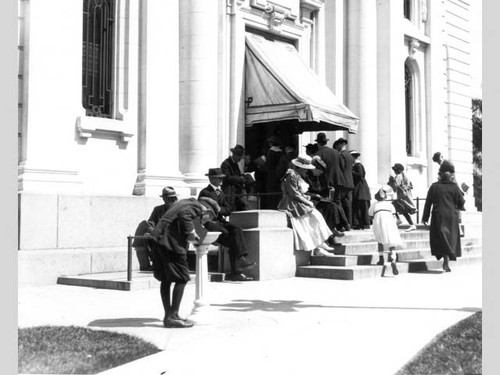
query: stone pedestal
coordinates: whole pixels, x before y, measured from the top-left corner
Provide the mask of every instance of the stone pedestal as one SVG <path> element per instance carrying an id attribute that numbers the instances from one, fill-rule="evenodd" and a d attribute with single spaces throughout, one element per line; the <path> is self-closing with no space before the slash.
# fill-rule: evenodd
<path id="1" fill-rule="evenodd" d="M 233 212 L 230 217 L 230 222 L 242 228 L 247 247 L 249 258 L 257 263 L 256 267 L 244 273 L 252 277 L 256 280 L 261 280 L 285 278 L 295 276 L 297 263 L 295 258 L 293 244 L 293 234 L 291 229 L 287 227 L 287 218 L 285 213 L 275 210 L 248 210 L 250 211 Z M 224 261 L 225 265 L 229 266 L 229 261 Z M 225 271 L 229 272 L 229 268 Z M 227 258 L 227 251 L 225 255 Z"/>
<path id="2" fill-rule="evenodd" d="M 194 305 L 189 319 L 193 321 L 198 325 L 203 325 L 212 324 L 217 320 L 207 298 L 207 289 L 209 285 L 207 256 L 209 247 L 217 238 L 220 234 L 220 232 L 207 232 L 200 241 L 199 243 L 195 244 L 196 252 L 196 275 L 195 298 Z"/>

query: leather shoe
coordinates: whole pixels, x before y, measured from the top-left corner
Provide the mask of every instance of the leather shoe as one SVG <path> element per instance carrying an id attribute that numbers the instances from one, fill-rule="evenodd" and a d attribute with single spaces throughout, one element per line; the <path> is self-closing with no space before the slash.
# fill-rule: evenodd
<path id="1" fill-rule="evenodd" d="M 171 318 L 167 318 L 163 320 L 164 327 L 169 328 L 188 328 L 193 326 L 194 322 L 187 320 Z"/>
<path id="2" fill-rule="evenodd" d="M 252 277 L 244 275 L 243 273 L 231 273 L 226 276 L 226 280 L 231 281 L 252 281 L 253 279 Z"/>
<path id="3" fill-rule="evenodd" d="M 241 256 L 237 259 L 237 263 L 236 265 L 237 269 L 241 270 L 246 269 L 250 269 L 254 267 L 255 267 L 256 263 L 254 262 L 249 261 L 246 257 L 247 256 Z"/>
<path id="4" fill-rule="evenodd" d="M 345 236 L 345 233 L 339 231 L 335 229 L 333 229 L 332 232 L 334 237 L 341 237 Z"/>

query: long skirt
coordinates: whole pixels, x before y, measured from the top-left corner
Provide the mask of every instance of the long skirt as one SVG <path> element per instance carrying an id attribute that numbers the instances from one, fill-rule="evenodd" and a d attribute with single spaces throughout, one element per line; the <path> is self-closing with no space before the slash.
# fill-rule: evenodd
<path id="1" fill-rule="evenodd" d="M 321 214 L 318 210 L 314 209 L 310 212 L 297 218 L 293 217 L 290 218 L 293 231 L 294 241 L 294 246 L 295 250 L 303 250 L 308 251 L 313 250 L 326 241 L 332 234 L 332 233 Z"/>

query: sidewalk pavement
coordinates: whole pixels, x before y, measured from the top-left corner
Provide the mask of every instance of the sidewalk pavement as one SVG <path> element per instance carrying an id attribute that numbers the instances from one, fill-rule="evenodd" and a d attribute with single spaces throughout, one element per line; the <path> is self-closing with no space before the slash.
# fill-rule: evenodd
<path id="1" fill-rule="evenodd" d="M 452 273 L 413 273 L 381 278 L 351 281 L 322 279 L 292 278 L 266 281 L 210 283 L 207 292 L 214 318 L 212 324 L 199 325 L 189 329 L 167 329 L 162 326 L 163 312 L 158 288 L 131 292 L 60 285 L 23 288 L 18 291 L 18 327 L 45 325 L 72 325 L 117 331 L 138 336 L 157 345 L 163 351 L 101 373 L 108 375 L 183 375 L 200 373 L 221 375 L 270 373 L 283 374 L 302 374 L 314 371 L 319 374 L 360 375 L 393 375 L 438 333 L 482 308 L 482 270 L 480 264 L 452 268 Z M 181 316 L 188 316 L 193 306 L 195 283 L 188 283 L 181 308 Z"/>

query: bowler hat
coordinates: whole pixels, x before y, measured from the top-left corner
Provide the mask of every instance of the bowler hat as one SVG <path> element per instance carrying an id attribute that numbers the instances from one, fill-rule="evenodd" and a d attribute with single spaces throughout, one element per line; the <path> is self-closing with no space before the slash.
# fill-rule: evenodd
<path id="1" fill-rule="evenodd" d="M 337 145 L 348 144 L 348 141 L 344 138 L 340 137 L 342 138 L 338 138 L 333 144 L 333 147 L 336 147 Z"/>
<path id="2" fill-rule="evenodd" d="M 392 167 L 392 169 L 396 172 L 401 172 L 405 170 L 403 169 L 405 169 L 403 165 L 399 163 L 395 163 Z"/>
<path id="3" fill-rule="evenodd" d="M 162 189 L 162 195 L 161 193 L 160 197 L 166 197 L 164 198 L 171 197 L 178 196 L 178 195 L 175 191 L 173 187 L 167 186 Z"/>
<path id="4" fill-rule="evenodd" d="M 319 132 L 316 137 L 315 142 L 321 143 L 325 143 L 330 140 L 327 137 L 326 139 L 326 134 L 322 132 Z"/>
<path id="5" fill-rule="evenodd" d="M 208 197 L 200 197 L 198 200 L 205 208 L 213 212 L 215 217 L 220 211 L 220 207 L 216 201 Z"/>
<path id="6" fill-rule="evenodd" d="M 298 157 L 292 160 L 292 163 L 297 166 L 304 169 L 315 169 L 315 167 L 316 166 L 312 165 L 312 159 L 310 156 L 306 155 L 299 155 Z"/>
<path id="7" fill-rule="evenodd" d="M 230 151 L 236 155 L 241 156 L 243 156 L 245 152 L 245 151 L 244 147 L 241 145 L 237 144 L 234 148 L 230 148 Z"/>
<path id="8" fill-rule="evenodd" d="M 220 168 L 209 168 L 208 173 L 205 174 L 205 176 L 211 177 L 215 177 L 222 178 L 226 176 L 222 173 L 222 172 Z"/>

